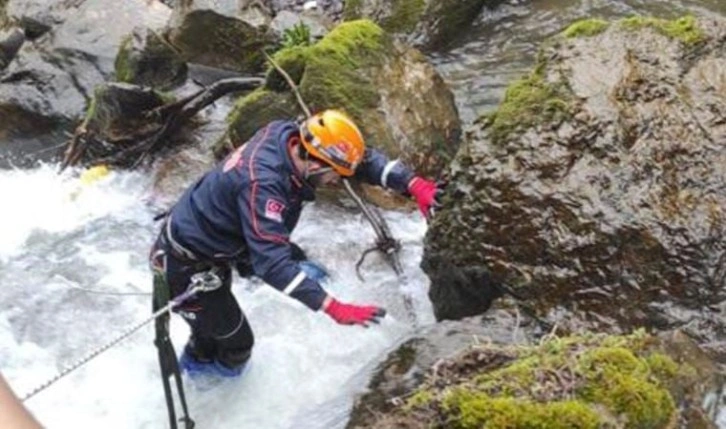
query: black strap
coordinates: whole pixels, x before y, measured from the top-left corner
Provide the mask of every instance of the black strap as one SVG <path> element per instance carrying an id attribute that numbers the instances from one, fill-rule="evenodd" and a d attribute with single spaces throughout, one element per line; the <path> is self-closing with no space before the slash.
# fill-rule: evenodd
<path id="1" fill-rule="evenodd" d="M 177 429 L 177 423 L 174 399 L 171 392 L 170 377 L 174 377 L 180 402 L 182 407 L 183 416 L 178 420 L 184 424 L 184 429 L 193 429 L 195 425 L 189 414 L 184 392 L 179 366 L 175 351 L 169 335 L 169 315 L 168 313 L 157 318 L 155 322 L 156 334 L 154 343 L 157 348 L 161 374 L 170 422 L 171 429 Z M 154 286 L 153 311 L 155 312 L 167 305 L 169 301 L 169 290 L 162 274 L 159 273 L 154 275 Z"/>
<path id="2" fill-rule="evenodd" d="M 156 222 L 163 219 L 167 217 L 170 212 L 170 210 L 166 210 L 158 214 L 153 217 L 153 221 Z"/>

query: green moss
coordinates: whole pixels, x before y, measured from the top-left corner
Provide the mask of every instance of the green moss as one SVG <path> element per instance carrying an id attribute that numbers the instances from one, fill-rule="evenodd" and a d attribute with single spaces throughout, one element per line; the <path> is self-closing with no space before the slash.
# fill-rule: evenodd
<path id="1" fill-rule="evenodd" d="M 538 123 L 558 121 L 570 115 L 570 97 L 563 85 L 546 82 L 543 75 L 544 65 L 540 64 L 530 75 L 511 83 L 506 90 L 503 100 L 496 111 L 487 118 L 490 135 L 493 142 L 499 142 L 518 128 L 528 128 Z"/>
<path id="2" fill-rule="evenodd" d="M 367 112 L 377 107 L 379 99 L 378 92 L 369 76 L 359 70 L 377 66 L 380 62 L 384 36 L 383 30 L 371 21 L 359 20 L 341 24 L 318 43 L 310 48 L 305 67 L 305 72 L 300 82 L 300 90 L 312 109 L 316 110 L 333 107 L 340 108 L 346 111 L 360 123 L 364 123 Z"/>
<path id="3" fill-rule="evenodd" d="M 381 21 L 381 27 L 387 31 L 394 33 L 406 33 L 414 30 L 424 13 L 426 6 L 425 0 L 393 0 L 392 14 Z"/>
<path id="4" fill-rule="evenodd" d="M 573 23 L 561 33 L 565 38 L 586 37 L 590 37 L 601 33 L 607 29 L 609 25 L 609 23 L 603 20 L 597 19 L 587 19 L 585 20 L 581 20 Z"/>
<path id="5" fill-rule="evenodd" d="M 227 119 L 230 124 L 228 132 L 221 140 L 215 143 L 213 150 L 216 158 L 221 158 L 232 148 L 241 144 L 250 138 L 260 127 L 273 120 L 288 118 L 294 118 L 299 112 L 295 101 L 290 93 L 282 93 L 260 88 L 237 100 L 232 112 Z"/>
<path id="6" fill-rule="evenodd" d="M 305 71 L 308 59 L 313 52 L 313 50 L 305 46 L 292 46 L 278 51 L 273 57 L 274 61 L 287 73 L 296 85 L 299 85 L 301 79 Z M 278 73 L 276 69 L 269 65 L 266 75 L 265 86 L 269 89 L 280 91 L 288 91 L 289 87 L 282 75 Z"/>
<path id="7" fill-rule="evenodd" d="M 0 0 L 0 29 L 3 29 L 9 25 L 9 20 L 7 16 L 6 8 L 7 6 L 8 0 Z"/>
<path id="8" fill-rule="evenodd" d="M 601 420 L 599 414 L 587 404 L 576 401 L 561 401 L 546 403 L 541 403 L 513 398 L 494 398 L 488 395 L 464 390 L 455 390 L 444 399 L 444 408 L 453 414 L 449 422 L 450 426 L 459 429 L 518 428 L 557 429 L 594 429 L 600 427 Z"/>
<path id="9" fill-rule="evenodd" d="M 631 30 L 638 30 L 646 27 L 651 28 L 668 37 L 679 40 L 684 43 L 689 45 L 698 43 L 705 40 L 705 35 L 696 21 L 695 17 L 688 15 L 675 20 L 668 20 L 650 17 L 635 16 L 619 21 L 624 28 Z"/>
<path id="10" fill-rule="evenodd" d="M 81 128 L 87 128 L 89 124 L 95 117 L 97 113 L 97 109 L 98 103 L 97 98 L 100 96 L 101 92 L 100 88 L 97 87 L 94 91 L 94 95 L 91 99 L 81 126 Z"/>
<path id="11" fill-rule="evenodd" d="M 327 54 L 333 56 L 336 61 L 341 65 L 347 65 L 351 67 L 356 67 L 361 65 L 361 61 L 377 55 L 380 51 L 382 44 L 383 30 L 377 25 L 369 20 L 358 20 L 340 24 L 317 44 L 312 48 L 317 55 Z"/>
<path id="12" fill-rule="evenodd" d="M 485 354 L 462 360 L 468 374 L 472 371 L 471 361 L 486 362 L 481 373 L 465 376 L 455 383 L 442 383 L 440 379 L 430 384 L 425 383 L 409 400 L 402 412 L 412 415 L 424 412 L 440 414 L 427 417 L 447 422 L 447 427 L 463 429 L 486 428 L 584 428 L 609 427 L 615 422 L 624 422 L 627 428 L 667 428 L 677 419 L 678 413 L 670 389 L 670 380 L 687 372 L 687 368 L 678 364 L 657 348 L 658 340 L 640 333 L 627 336 L 613 336 L 593 335 L 551 339 L 533 347 L 521 348 L 501 348 L 500 355 L 509 357 L 492 370 L 491 363 L 498 352 L 489 348 Z M 452 386 L 444 390 L 436 389 L 437 385 Z M 518 358 L 510 361 L 513 354 Z"/>
<path id="13" fill-rule="evenodd" d="M 406 401 L 405 409 L 409 410 L 416 407 L 423 406 L 432 402 L 435 398 L 434 393 L 428 390 L 419 390 Z"/>
<path id="14" fill-rule="evenodd" d="M 173 103 L 177 101 L 177 97 L 176 96 L 173 92 L 167 91 L 154 90 L 155 94 L 159 97 L 163 104 L 169 104 Z"/>
<path id="15" fill-rule="evenodd" d="M 292 27 L 285 30 L 283 34 L 283 39 L 282 43 L 283 47 L 289 48 L 296 46 L 306 46 L 310 45 L 311 41 L 311 34 L 310 29 L 304 22 L 300 22 Z"/>
<path id="16" fill-rule="evenodd" d="M 130 83 L 133 79 L 133 73 L 131 69 L 130 58 L 130 52 L 132 39 L 131 36 L 127 36 L 122 41 L 120 45 L 119 50 L 114 63 L 116 80 L 122 82 Z"/>
<path id="17" fill-rule="evenodd" d="M 543 365 L 539 356 L 521 359 L 514 363 L 501 369 L 483 374 L 475 378 L 478 389 L 488 392 L 509 395 L 520 396 L 527 393 L 528 389 L 534 385 L 536 370 Z"/>
<path id="18" fill-rule="evenodd" d="M 380 60 L 383 47 L 384 31 L 368 19 L 343 23 L 338 26 L 319 42 L 312 46 L 295 46 L 277 51 L 273 57 L 297 85 L 304 99 L 313 111 L 333 107 L 343 109 L 359 121 L 365 116 L 367 111 L 376 107 L 378 102 L 378 91 L 364 74 L 358 73 L 360 69 L 376 65 Z M 290 94 L 288 84 L 275 69 L 269 66 L 267 74 L 265 90 Z M 259 104 L 259 100 L 253 97 L 241 100 L 237 106 Z M 231 118 L 233 125 L 243 120 L 238 114 L 245 109 L 238 109 Z M 238 137 L 249 138 L 243 132 Z M 250 122 L 246 116 L 243 121 Z"/>
<path id="19" fill-rule="evenodd" d="M 674 417 L 675 407 L 673 399 L 668 391 L 661 387 L 661 381 L 651 375 L 647 360 L 637 357 L 629 350 L 622 348 L 597 348 L 584 354 L 580 361 L 580 370 L 587 381 L 578 393 L 581 398 L 589 402 L 601 404 L 618 414 L 627 418 L 629 428 L 654 428 L 663 427 Z"/>
<path id="20" fill-rule="evenodd" d="M 691 366 L 686 366 L 682 369 L 669 357 L 660 353 L 654 353 L 646 358 L 647 365 L 654 376 L 661 380 L 668 380 L 678 376 L 681 371 L 690 375 Z"/>

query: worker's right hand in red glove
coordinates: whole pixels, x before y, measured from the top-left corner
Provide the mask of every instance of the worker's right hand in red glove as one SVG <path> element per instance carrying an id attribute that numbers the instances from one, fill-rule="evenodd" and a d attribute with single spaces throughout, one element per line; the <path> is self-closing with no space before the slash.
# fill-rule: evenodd
<path id="1" fill-rule="evenodd" d="M 386 313 L 385 309 L 374 306 L 361 306 L 343 303 L 338 301 L 332 297 L 328 297 L 323 304 L 323 311 L 340 324 L 351 325 L 359 324 L 366 327 L 371 323 L 379 323 Z"/>
<path id="2" fill-rule="evenodd" d="M 415 199 L 421 212 L 426 219 L 430 220 L 434 214 L 435 209 L 441 207 L 441 199 L 444 191 L 444 187 L 443 183 L 438 183 L 416 176 L 408 183 L 408 191 Z"/>

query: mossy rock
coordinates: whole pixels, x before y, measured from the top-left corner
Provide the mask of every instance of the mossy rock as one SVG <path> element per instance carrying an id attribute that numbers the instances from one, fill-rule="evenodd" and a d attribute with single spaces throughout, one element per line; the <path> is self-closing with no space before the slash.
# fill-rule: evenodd
<path id="1" fill-rule="evenodd" d="M 579 21 L 543 44 L 532 71 L 510 84 L 499 107 L 473 126 L 450 168 L 450 191 L 428 230 L 422 267 L 431 280 L 430 296 L 437 319 L 455 319 L 475 314 L 470 296 L 483 296 L 492 288 L 475 274 L 490 271 L 494 280 L 509 285 L 545 315 L 553 308 L 576 308 L 575 315 L 594 314 L 624 328 L 652 323 L 662 326 L 681 326 L 680 308 L 690 308 L 690 295 L 695 289 L 710 302 L 723 302 L 724 294 L 690 272 L 710 273 L 720 263 L 678 258 L 675 263 L 669 255 L 681 255 L 694 243 L 720 242 L 723 195 L 720 177 L 705 159 L 719 159 L 724 148 L 710 145 L 714 135 L 723 135 L 723 125 L 710 119 L 723 116 L 723 91 L 713 84 L 724 71 L 722 37 L 726 24 L 722 17 L 680 18 L 669 21 L 652 18 L 629 18 L 608 23 L 594 20 Z M 660 182 L 656 177 L 659 171 L 669 171 L 669 182 Z M 634 286 L 620 289 L 625 271 Z M 701 316 L 705 323 L 722 320 L 706 313 Z M 704 329 L 703 337 L 715 336 L 716 330 Z M 582 291 L 620 291 L 613 295 L 586 292 Z M 691 321 L 688 326 L 705 326 Z M 667 305 L 667 312 L 655 305 Z M 687 230 L 688 240 L 680 237 Z"/>
<path id="2" fill-rule="evenodd" d="M 234 125 L 227 128 L 227 132 L 213 147 L 215 159 L 221 159 L 229 152 L 243 143 L 257 131 L 261 125 L 273 120 L 284 118 L 294 118 L 298 113 L 298 106 L 292 94 L 282 93 L 260 88 L 241 98 L 237 103 L 232 113 L 228 119 Z"/>
<path id="3" fill-rule="evenodd" d="M 584 20 L 576 21 L 566 28 L 561 34 L 566 38 L 583 37 L 590 37 L 599 34 L 607 29 L 610 24 L 606 21 L 599 19 L 586 19 Z"/>
<path id="4" fill-rule="evenodd" d="M 8 18 L 6 9 L 7 9 L 8 0 L 0 0 L 0 30 L 4 29 L 5 28 L 9 25 L 9 20 Z"/>
<path id="5" fill-rule="evenodd" d="M 186 64 L 181 58 L 163 38 L 154 31 L 144 28 L 135 28 L 133 33 L 124 39 L 121 44 L 115 62 L 116 81 L 127 83 L 153 87 L 162 90 L 167 90 L 184 82 L 186 78 L 187 68 Z"/>
<path id="6" fill-rule="evenodd" d="M 395 412 L 380 419 L 374 427 L 383 428 L 396 421 L 397 427 L 417 427 L 471 429 L 492 428 L 594 428 L 673 428 L 680 424 L 713 427 L 699 406 L 716 378 L 713 363 L 696 370 L 695 365 L 701 365 L 697 356 L 688 361 L 671 353 L 674 344 L 693 347 L 689 340 L 677 333 L 671 337 L 655 337 L 639 331 L 631 335 L 613 336 L 590 334 L 560 338 L 550 337 L 536 345 L 524 347 L 504 346 L 477 346 L 448 361 L 440 363 L 423 384 Z"/>
<path id="7" fill-rule="evenodd" d="M 264 68 L 264 58 L 261 52 L 274 44 L 266 33 L 266 28 L 254 26 L 240 19 L 228 16 L 220 15 L 210 10 L 195 10 L 184 15 L 178 25 L 169 30 L 168 39 L 181 53 L 185 61 L 197 63 L 213 67 L 238 71 L 244 73 L 258 73 Z"/>
<path id="8" fill-rule="evenodd" d="M 515 129 L 528 129 L 538 124 L 545 123 L 555 126 L 560 122 L 571 117 L 574 110 L 574 99 L 566 81 L 553 81 L 551 76 L 547 76 L 548 63 L 541 51 L 536 64 L 529 74 L 509 84 L 503 100 L 496 111 L 481 118 L 479 122 L 489 129 L 491 139 L 495 142 L 504 141 Z M 693 16 L 686 16 L 675 20 L 668 20 L 649 17 L 632 17 L 617 21 L 615 25 L 630 30 L 635 31 L 645 28 L 651 28 L 660 33 L 690 46 L 703 41 L 706 37 Z M 566 38 L 591 37 L 601 34 L 611 26 L 609 22 L 598 19 L 588 19 L 574 22 L 559 34 Z M 545 43 L 555 43 L 556 39 Z"/>
<path id="9" fill-rule="evenodd" d="M 377 90 L 370 79 L 358 71 L 362 68 L 371 67 L 379 62 L 383 39 L 383 31 L 369 20 L 342 24 L 337 27 L 317 44 L 310 46 L 296 46 L 278 51 L 273 58 L 290 76 L 297 85 L 307 105 L 314 111 L 334 106 L 340 106 L 362 125 L 366 122 L 360 119 L 366 118 L 368 109 L 375 108 L 378 102 Z M 239 100 L 229 119 L 232 128 L 231 137 L 238 141 L 244 141 L 253 134 L 252 130 L 246 129 L 245 122 L 249 123 L 250 112 L 259 110 L 260 106 L 268 105 L 270 91 L 281 93 L 290 93 L 284 78 L 273 69 L 268 67 L 266 86 Z M 279 119 L 279 116 L 270 116 L 259 122 L 258 127 L 270 120 Z M 287 117 L 294 117 L 303 113 L 299 108 Z M 270 113 L 277 115 L 280 110 L 273 109 Z"/>
<path id="10" fill-rule="evenodd" d="M 470 25 L 480 13 L 485 6 L 494 7 L 499 4 L 501 0 L 409 0 L 375 1 L 345 0 L 343 15 L 345 20 L 372 19 L 386 31 L 391 34 L 409 36 L 412 41 L 423 48 L 428 49 L 440 48 L 462 34 L 462 29 Z"/>
<path id="11" fill-rule="evenodd" d="M 636 31 L 645 28 L 650 28 L 668 37 L 678 40 L 687 45 L 693 45 L 704 41 L 706 36 L 694 16 L 689 15 L 673 20 L 669 20 L 651 17 L 636 16 L 620 20 L 619 23 L 623 28 Z"/>
<path id="12" fill-rule="evenodd" d="M 503 100 L 495 111 L 482 117 L 478 120 L 488 132 L 489 137 L 495 144 L 507 140 L 511 134 L 543 123 L 556 124 L 572 115 L 574 101 L 571 92 L 564 81 L 553 81 L 546 75 L 547 63 L 541 54 L 538 63 L 529 74 L 509 84 L 505 92 Z"/>
<path id="13" fill-rule="evenodd" d="M 368 19 L 341 23 L 316 44 L 309 46 L 294 46 L 277 51 L 272 58 L 287 72 L 298 87 L 303 98 L 312 111 L 335 108 L 345 111 L 356 121 L 369 144 L 385 151 L 392 157 L 399 157 L 423 174 L 443 170 L 445 156 L 452 157 L 458 145 L 460 125 L 453 97 L 441 78 L 418 51 L 401 48 L 378 26 Z M 239 100 L 229 118 L 229 131 L 226 138 L 218 143 L 214 151 L 217 156 L 223 156 L 229 148 L 247 140 L 257 128 L 274 119 L 302 117 L 303 112 L 294 106 L 294 99 L 286 81 L 277 71 L 270 67 L 267 73 L 265 86 Z M 397 132 L 398 128 L 405 129 L 405 133 Z"/>
<path id="14" fill-rule="evenodd" d="M 113 142 L 145 129 L 152 129 L 160 126 L 148 120 L 144 113 L 162 105 L 170 100 L 164 95 L 149 88 L 142 88 L 134 85 L 122 83 L 108 83 L 97 87 L 87 110 L 83 124 L 83 128 L 103 137 L 104 141 Z"/>

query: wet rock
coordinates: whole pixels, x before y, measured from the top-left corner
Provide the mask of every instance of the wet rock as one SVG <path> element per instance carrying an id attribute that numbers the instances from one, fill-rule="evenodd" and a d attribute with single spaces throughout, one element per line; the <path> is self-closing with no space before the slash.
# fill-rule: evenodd
<path id="1" fill-rule="evenodd" d="M 7 16 L 7 0 L 2 0 L 4 1 L 0 1 L 0 29 L 7 28 L 10 24 L 9 20 Z"/>
<path id="2" fill-rule="evenodd" d="M 273 14 L 277 15 L 283 11 L 288 11 L 297 14 L 310 14 L 321 15 L 338 24 L 342 18 L 345 0 L 266 0 L 273 11 Z"/>
<path id="3" fill-rule="evenodd" d="M 155 32 L 143 27 L 137 27 L 122 43 L 115 61 L 115 73 L 117 81 L 146 86 L 150 86 L 162 90 L 168 90 L 183 83 L 186 79 L 187 73 L 187 65 L 175 51 Z"/>
<path id="4" fill-rule="evenodd" d="M 295 46 L 278 52 L 274 57 L 298 85 L 304 99 L 313 111 L 329 108 L 343 109 L 355 119 L 369 142 L 394 157 L 399 157 L 420 173 L 435 176 L 440 172 L 457 149 L 460 133 L 460 124 L 453 96 L 441 77 L 421 53 L 414 49 L 394 42 L 377 26 L 370 21 L 362 20 L 341 24 L 314 46 Z M 218 144 L 216 154 L 221 157 L 231 148 L 244 142 L 259 128 L 272 119 L 295 118 L 302 114 L 285 81 L 276 72 L 268 74 L 266 87 L 238 101 L 236 108 L 229 120 L 230 126 L 227 138 Z"/>
<path id="5" fill-rule="evenodd" d="M 62 23 L 67 15 L 63 12 L 66 10 L 60 2 L 51 2 L 40 0 L 8 0 L 7 5 L 7 11 L 8 19 L 16 23 L 23 28 L 29 40 L 33 40 L 38 38 L 49 31 L 53 26 Z"/>
<path id="6" fill-rule="evenodd" d="M 357 399 L 347 428 L 364 428 L 371 427 L 381 415 L 392 412 L 411 395 L 425 380 L 431 370 L 460 351 L 477 344 L 487 344 L 494 342 L 501 344 L 510 344 L 523 342 L 530 338 L 529 328 L 517 329 L 517 317 L 513 312 L 502 309 L 493 311 L 485 316 L 475 317 L 456 322 L 448 321 L 425 327 L 391 353 L 383 363 L 376 369 L 375 374 L 369 385 L 369 392 Z"/>
<path id="7" fill-rule="evenodd" d="M 97 87 L 94 93 L 94 97 L 83 125 L 86 129 L 97 135 L 101 135 L 104 141 L 112 143 L 120 137 L 128 135 L 130 130 L 138 130 L 140 126 L 149 122 L 144 113 L 162 105 L 165 101 L 160 94 L 152 89 L 124 83 L 109 83 Z"/>
<path id="8" fill-rule="evenodd" d="M 684 19 L 673 21 L 639 18 L 611 23 L 595 34 L 556 38 L 543 46 L 537 66 L 529 75 L 511 85 L 497 112 L 482 118 L 467 134 L 467 142 L 452 163 L 450 192 L 427 234 L 423 267 L 432 280 L 430 295 L 438 318 L 454 318 L 470 314 L 469 301 L 443 301 L 440 297 L 466 297 L 476 289 L 485 297 L 494 288 L 481 281 L 480 273 L 489 273 L 496 282 L 509 285 L 555 319 L 561 315 L 586 321 L 594 328 L 617 330 L 643 325 L 661 329 L 682 327 L 705 343 L 716 341 L 726 328 L 723 317 L 726 280 L 723 267 L 725 237 L 723 208 L 726 204 L 726 149 L 726 97 L 725 22 L 722 18 Z"/>
<path id="9" fill-rule="evenodd" d="M 405 36 L 407 40 L 416 46 L 426 50 L 439 49 L 463 33 L 464 29 L 471 25 L 484 7 L 493 8 L 500 4 L 503 0 L 399 0 L 390 1 L 386 0 L 358 1 L 347 1 L 345 5 L 344 18 L 348 20 L 364 18 L 371 19 L 390 33 Z"/>
<path id="10" fill-rule="evenodd" d="M 0 70 L 5 68 L 15 56 L 21 47 L 25 40 L 25 35 L 19 28 L 13 28 L 5 31 L 0 31 Z"/>
<path id="11" fill-rule="evenodd" d="M 38 124 L 29 129 L 28 137 L 42 141 L 41 136 L 46 134 L 45 146 L 52 147 L 64 138 L 62 133 L 83 117 L 84 112 L 96 86 L 113 78 L 115 56 L 124 37 L 131 33 L 134 27 L 141 24 L 157 29 L 166 22 L 170 10 L 159 3 L 136 0 L 118 2 L 110 0 L 90 0 L 82 2 L 56 2 L 49 6 L 46 2 L 26 2 L 11 0 L 8 6 L 8 12 L 16 22 L 26 17 L 31 17 L 49 27 L 49 31 L 31 43 L 24 43 L 14 59 L 0 75 L 0 111 L 5 112 L 0 118 L 0 135 L 4 136 L 4 144 L 15 144 L 26 129 L 17 124 Z"/>
<path id="12" fill-rule="evenodd" d="M 713 419 L 719 408 L 709 406 L 709 399 L 719 391 L 722 381 L 715 366 L 695 344 L 679 331 L 654 337 L 640 331 L 626 336 L 587 335 L 543 338 L 539 343 L 524 347 L 489 343 L 472 346 L 453 357 L 438 362 L 426 373 L 424 382 L 416 389 L 387 410 L 380 410 L 362 425 L 355 424 L 350 426 L 372 428 L 527 427 L 628 428 L 642 427 L 667 429 L 673 427 L 716 428 Z"/>
<path id="13" fill-rule="evenodd" d="M 333 26 L 332 21 L 327 20 L 323 17 L 315 14 L 300 14 L 289 11 L 282 11 L 275 16 L 270 25 L 271 32 L 277 40 L 284 41 L 285 33 L 290 31 L 294 31 L 296 26 L 305 25 L 308 30 L 311 42 L 315 42 L 325 36 Z"/>
<path id="14" fill-rule="evenodd" d="M 11 62 L 0 79 L 0 111 L 5 112 L 0 117 L 0 134 L 21 135 L 27 130 L 32 135 L 49 131 L 54 127 L 69 123 L 83 112 L 86 102 L 85 94 L 79 91 L 78 83 L 71 74 L 59 66 L 57 58 L 32 46 L 25 46 L 15 60 Z M 29 124 L 29 127 L 19 127 L 19 124 Z M 37 121 L 37 127 L 30 125 Z M 103 78 L 97 76 L 98 81 Z"/>
<path id="15" fill-rule="evenodd" d="M 245 73 L 258 73 L 263 70 L 264 58 L 260 51 L 273 45 L 273 41 L 267 31 L 272 19 L 272 11 L 263 2 L 228 0 L 221 1 L 193 0 L 181 4 L 174 9 L 167 34 L 169 41 L 179 50 L 186 61 L 213 67 L 233 70 Z"/>

